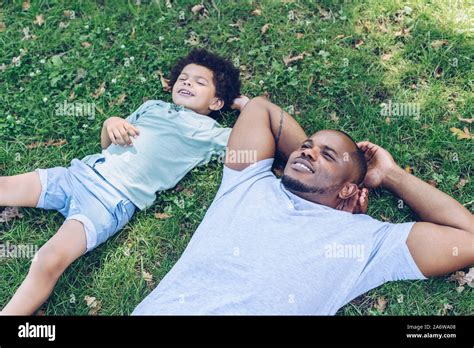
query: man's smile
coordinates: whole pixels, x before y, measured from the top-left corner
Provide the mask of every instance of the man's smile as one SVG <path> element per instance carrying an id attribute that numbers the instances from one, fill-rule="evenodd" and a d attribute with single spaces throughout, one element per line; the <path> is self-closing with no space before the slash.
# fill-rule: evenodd
<path id="1" fill-rule="evenodd" d="M 314 174 L 315 171 L 314 171 L 313 167 L 309 161 L 304 159 L 300 157 L 300 158 L 295 159 L 291 165 L 291 168 L 297 171 L 306 173 L 310 173 Z"/>

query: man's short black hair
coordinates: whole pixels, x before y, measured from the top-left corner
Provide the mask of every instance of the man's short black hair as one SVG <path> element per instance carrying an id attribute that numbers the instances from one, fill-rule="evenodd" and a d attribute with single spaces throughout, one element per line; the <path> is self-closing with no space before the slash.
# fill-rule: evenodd
<path id="1" fill-rule="evenodd" d="M 203 66 L 209 69 L 213 72 L 213 80 L 216 90 L 216 97 L 222 99 L 224 103 L 224 107 L 219 111 L 226 111 L 230 110 L 233 100 L 239 96 L 241 86 L 239 69 L 233 66 L 232 62 L 221 57 L 204 49 L 193 49 L 186 57 L 179 59 L 171 70 L 170 79 L 170 86 L 172 89 L 185 66 L 192 64 Z M 209 116 L 217 119 L 220 114 L 220 112 L 213 111 Z"/>
<path id="2" fill-rule="evenodd" d="M 353 138 L 348 134 L 346 132 L 339 130 L 335 130 L 343 134 L 350 139 L 356 148 L 357 149 L 349 154 L 355 165 L 356 165 L 358 177 L 357 175 L 355 182 L 359 186 L 363 181 L 367 172 L 367 164 L 364 153 L 357 145 Z"/>

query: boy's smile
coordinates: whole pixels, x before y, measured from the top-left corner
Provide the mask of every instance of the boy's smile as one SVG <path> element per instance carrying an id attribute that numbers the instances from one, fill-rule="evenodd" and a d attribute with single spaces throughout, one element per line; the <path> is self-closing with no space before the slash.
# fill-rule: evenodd
<path id="1" fill-rule="evenodd" d="M 195 64 L 188 64 L 183 69 L 172 89 L 172 96 L 173 102 L 177 105 L 181 105 L 198 113 L 205 115 L 208 115 L 210 112 L 221 109 L 223 105 L 223 101 L 215 97 L 216 89 L 213 79 L 213 72 L 206 67 Z"/>

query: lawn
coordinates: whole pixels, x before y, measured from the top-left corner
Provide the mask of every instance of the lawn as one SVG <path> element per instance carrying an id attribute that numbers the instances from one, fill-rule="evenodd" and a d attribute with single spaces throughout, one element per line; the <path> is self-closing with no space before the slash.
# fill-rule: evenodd
<path id="1" fill-rule="evenodd" d="M 249 96 L 265 95 L 296 117 L 308 133 L 327 128 L 343 129 L 358 140 L 367 139 L 387 148 L 401 166 L 452 196 L 472 211 L 474 191 L 471 178 L 473 162 L 473 141 L 470 132 L 474 104 L 472 59 L 474 52 L 472 21 L 474 7 L 467 1 L 319 1 L 205 1 L 200 12 L 194 7 L 198 1 L 55 1 L 39 0 L 30 3 L 21 1 L 0 1 L 0 175 L 11 175 L 54 166 L 67 166 L 71 160 L 100 151 L 100 130 L 104 119 L 117 115 L 126 117 L 147 99 L 172 100 L 164 90 L 160 73 L 166 77 L 175 60 L 194 47 L 203 47 L 231 58 L 242 72 L 243 92 Z M 179 258 L 211 203 L 220 183 L 222 164 L 215 160 L 210 165 L 192 170 L 177 187 L 162 194 L 150 209 L 138 213 L 124 229 L 103 245 L 74 263 L 61 278 L 51 297 L 41 308 L 39 314 L 54 315 L 128 315 L 159 282 Z M 354 300 L 339 311 L 337 315 L 474 315 L 474 289 L 466 285 L 464 290 L 445 276 L 425 281 L 408 281 L 386 284 Z M 0 224 L 0 243 L 42 245 L 56 232 L 63 220 L 61 214 L 22 208 L 23 217 Z M 408 207 L 387 192 L 371 192 L 369 214 L 377 219 L 395 222 L 410 221 L 416 218 Z M 20 258 L 0 258 L 0 308 L 5 305 L 26 276 L 31 260 Z M 94 114 L 87 116 L 58 115 L 57 108 L 63 102 L 94 105 Z M 232 127 L 236 115 L 226 113 L 221 123 Z"/>

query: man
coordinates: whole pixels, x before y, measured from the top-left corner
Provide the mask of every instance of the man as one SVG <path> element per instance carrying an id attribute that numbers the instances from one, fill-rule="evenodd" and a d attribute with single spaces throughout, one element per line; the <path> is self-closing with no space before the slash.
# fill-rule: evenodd
<path id="1" fill-rule="evenodd" d="M 231 133 L 221 186 L 213 202 L 182 256 L 158 286 L 135 310 L 133 314 L 276 314 L 291 315 L 308 314 L 331 315 L 354 298 L 388 281 L 410 279 L 424 279 L 454 271 L 474 263 L 474 219 L 472 214 L 452 198 L 401 169 L 385 149 L 366 141 L 356 144 L 343 132 L 326 130 L 317 132 L 308 139 L 295 120 L 275 105 L 260 97 L 252 100 L 245 107 Z M 362 180 L 367 188 L 384 187 L 397 195 L 419 215 L 421 221 L 396 224 L 378 221 L 366 215 L 350 213 L 335 209 L 350 202 L 360 193 L 359 186 Z M 288 158 L 282 179 L 277 179 L 270 170 L 276 150 Z M 234 163 L 229 155 L 237 151 L 256 151 L 257 163 Z"/>

